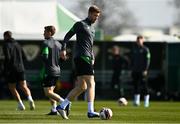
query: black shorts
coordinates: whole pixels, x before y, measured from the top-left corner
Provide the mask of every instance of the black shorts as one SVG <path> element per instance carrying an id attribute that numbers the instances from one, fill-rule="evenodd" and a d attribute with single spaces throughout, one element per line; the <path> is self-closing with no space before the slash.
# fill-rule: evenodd
<path id="1" fill-rule="evenodd" d="M 55 86 L 57 81 L 58 81 L 59 77 L 60 76 L 51 76 L 47 75 L 46 78 L 45 76 L 42 82 L 42 86 L 44 87 L 48 87 Z"/>
<path id="2" fill-rule="evenodd" d="M 76 76 L 89 75 L 94 75 L 94 69 L 93 65 L 86 62 L 86 61 L 79 57 L 75 58 L 74 57 L 74 62 L 75 66 Z"/>
<path id="3" fill-rule="evenodd" d="M 7 83 L 16 83 L 20 81 L 24 81 L 25 80 L 25 76 L 24 72 L 19 72 L 13 71 L 15 72 L 10 72 L 7 74 L 6 75 L 6 79 Z"/>

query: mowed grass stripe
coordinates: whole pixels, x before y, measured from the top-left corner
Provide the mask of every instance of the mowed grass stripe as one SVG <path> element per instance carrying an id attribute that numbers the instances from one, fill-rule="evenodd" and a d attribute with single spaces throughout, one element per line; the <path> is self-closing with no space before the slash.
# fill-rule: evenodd
<path id="1" fill-rule="evenodd" d="M 48 116 L 44 114 L 47 114 L 50 110 L 50 105 L 48 101 L 46 100 L 42 101 L 38 100 L 34 101 L 36 102 L 36 110 L 34 111 L 30 111 L 28 106 L 28 102 L 26 100 L 25 102 L 26 110 L 24 111 L 16 111 L 15 108 L 17 104 L 15 101 L 1 100 L 0 103 L 0 123 L 180 123 L 180 102 L 151 102 L 151 106 L 149 108 L 145 108 L 143 107 L 143 103 L 142 101 L 141 106 L 137 107 L 132 106 L 132 102 L 130 101 L 128 105 L 128 106 L 123 107 L 118 105 L 116 101 L 96 101 L 95 104 L 95 108 L 98 112 L 102 107 L 108 107 L 112 109 L 113 113 L 113 118 L 110 120 L 90 119 L 87 118 L 87 102 L 83 101 L 74 101 L 72 105 L 71 113 L 69 118 L 71 119 L 67 120 L 63 120 L 60 116 Z"/>

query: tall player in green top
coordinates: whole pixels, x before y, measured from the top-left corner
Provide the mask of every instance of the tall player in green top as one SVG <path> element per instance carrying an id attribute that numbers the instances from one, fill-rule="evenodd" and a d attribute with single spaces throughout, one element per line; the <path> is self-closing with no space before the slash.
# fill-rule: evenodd
<path id="1" fill-rule="evenodd" d="M 62 46 L 63 51 L 61 53 L 62 58 L 66 56 L 66 44 L 75 33 L 76 35 L 76 39 L 77 41 L 75 47 L 74 56 L 75 72 L 76 70 L 77 82 L 78 82 L 74 89 L 72 89 L 65 99 L 57 108 L 58 111 L 64 119 L 68 119 L 69 111 L 67 108 L 75 97 L 79 95 L 86 90 L 87 90 L 88 113 L 87 114 L 88 118 L 90 118 L 99 117 L 99 113 L 95 112 L 94 111 L 95 88 L 94 73 L 94 56 L 92 46 L 93 48 L 93 40 L 95 35 L 95 31 L 92 25 L 98 18 L 100 14 L 100 9 L 96 6 L 94 5 L 89 8 L 88 15 L 88 17 L 84 20 L 75 23 L 68 33 L 65 36 L 63 43 L 63 48 Z M 68 111 L 66 113 L 65 109 L 66 110 Z"/>

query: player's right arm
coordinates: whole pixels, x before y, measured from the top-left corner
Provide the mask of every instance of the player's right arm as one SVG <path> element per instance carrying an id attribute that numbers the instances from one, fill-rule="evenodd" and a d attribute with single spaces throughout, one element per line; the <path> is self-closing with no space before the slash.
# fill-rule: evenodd
<path id="1" fill-rule="evenodd" d="M 41 56 L 44 63 L 46 63 L 48 59 L 49 51 L 49 50 L 48 46 L 44 43 L 43 43 L 41 51 Z"/>
<path id="2" fill-rule="evenodd" d="M 5 61 L 9 62 L 11 59 L 10 50 L 9 52 L 8 45 L 6 43 L 3 47 L 3 52 L 5 57 Z"/>
<path id="3" fill-rule="evenodd" d="M 68 41 L 69 43 L 69 41 L 72 37 L 72 36 L 78 32 L 79 25 L 78 27 L 79 23 L 80 22 L 76 22 L 73 26 L 67 33 L 64 38 L 64 39 L 62 43 L 62 50 L 66 50 L 66 45 Z"/>
<path id="4" fill-rule="evenodd" d="M 4 44 L 3 47 L 3 52 L 5 57 L 4 64 L 5 70 L 4 68 L 5 74 L 9 74 L 8 73 L 11 68 L 9 67 L 12 65 L 11 62 L 11 56 L 10 51 L 7 44 Z"/>
<path id="5" fill-rule="evenodd" d="M 60 57 L 64 60 L 66 60 L 66 45 L 68 41 L 69 43 L 69 41 L 72 37 L 75 33 L 76 35 L 77 30 L 78 32 L 79 25 L 78 27 L 79 23 L 80 22 L 76 22 L 73 26 L 67 33 L 64 38 L 63 42 L 62 43 L 62 49 L 60 53 Z"/>

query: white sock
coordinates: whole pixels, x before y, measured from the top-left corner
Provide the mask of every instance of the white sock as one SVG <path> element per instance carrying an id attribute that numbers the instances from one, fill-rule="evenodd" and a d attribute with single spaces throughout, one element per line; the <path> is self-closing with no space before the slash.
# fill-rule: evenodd
<path id="1" fill-rule="evenodd" d="M 27 98 L 31 103 L 33 101 L 32 96 L 28 96 Z"/>
<path id="2" fill-rule="evenodd" d="M 70 102 L 67 98 L 60 104 L 61 108 L 65 109 L 66 107 Z"/>
<path id="3" fill-rule="evenodd" d="M 57 112 L 56 108 L 57 106 L 57 104 L 55 102 L 52 106 L 51 111 L 53 112 Z"/>
<path id="4" fill-rule="evenodd" d="M 18 100 L 18 106 L 24 106 L 23 102 L 22 101 L 21 99 L 19 102 Z"/>
<path id="5" fill-rule="evenodd" d="M 149 94 L 144 96 L 144 100 L 145 104 L 149 104 L 149 100 L 150 96 Z"/>
<path id="6" fill-rule="evenodd" d="M 88 112 L 92 113 L 93 111 L 94 113 L 94 102 L 88 102 Z"/>
<path id="7" fill-rule="evenodd" d="M 135 102 L 134 100 L 135 104 L 140 104 L 140 94 L 135 94 L 134 96 L 135 100 L 134 98 Z"/>

